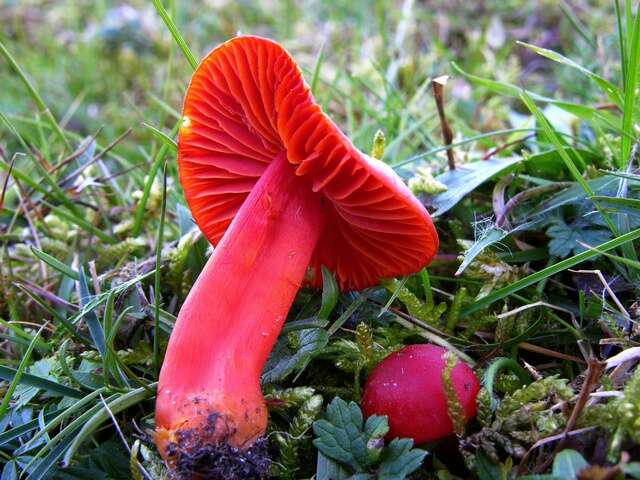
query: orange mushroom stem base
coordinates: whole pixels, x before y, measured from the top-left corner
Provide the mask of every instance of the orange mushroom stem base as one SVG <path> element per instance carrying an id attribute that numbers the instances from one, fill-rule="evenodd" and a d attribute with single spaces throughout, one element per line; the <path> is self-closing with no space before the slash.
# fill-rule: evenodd
<path id="1" fill-rule="evenodd" d="M 191 290 L 178 316 L 168 347 L 160 375 L 156 409 L 156 443 L 162 455 L 182 478 L 263 478 L 268 467 L 265 442 L 259 440 L 266 430 L 267 412 L 259 381 L 263 366 L 275 342 L 306 273 L 314 249 L 324 225 L 323 198 L 312 190 L 305 179 L 297 176 L 283 152 L 272 161 L 243 204 Z M 238 455 L 236 462 L 225 457 Z"/>

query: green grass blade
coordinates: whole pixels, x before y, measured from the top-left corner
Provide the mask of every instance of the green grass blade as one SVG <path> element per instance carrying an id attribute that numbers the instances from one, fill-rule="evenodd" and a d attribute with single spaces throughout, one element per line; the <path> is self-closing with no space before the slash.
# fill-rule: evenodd
<path id="1" fill-rule="evenodd" d="M 33 430 L 37 429 L 40 425 L 41 420 L 39 418 L 35 418 L 35 419 L 8 430 L 0 434 L 0 447 L 12 441 Z M 48 421 L 52 419 L 57 414 L 55 413 L 44 414 L 43 419 L 44 421 Z"/>
<path id="2" fill-rule="evenodd" d="M 586 27 L 575 14 L 569 5 L 563 0 L 560 4 L 560 8 L 563 13 L 572 26 L 576 31 L 589 45 L 589 46 L 595 50 L 597 47 L 595 40 Z"/>
<path id="3" fill-rule="evenodd" d="M 0 419 L 3 418 L 7 410 L 11 399 L 16 388 L 17 388 L 30 360 L 31 356 L 44 327 L 44 324 L 34 336 L 25 352 L 15 373 L 4 395 L 4 397 L 0 405 Z"/>
<path id="4" fill-rule="evenodd" d="M 63 457 L 63 465 L 68 466 L 73 458 L 78 449 L 85 440 L 90 435 L 101 425 L 110 418 L 110 412 L 114 415 L 151 397 L 154 394 L 145 388 L 139 388 L 122 395 L 114 400 L 103 405 L 83 426 L 79 432 L 73 436 L 73 440 Z M 151 386 L 155 388 L 155 384 Z"/>
<path id="5" fill-rule="evenodd" d="M 149 124 L 143 122 L 143 125 L 152 133 L 154 137 L 168 147 L 174 152 L 177 152 L 177 145 L 176 141 L 171 138 L 170 136 L 153 126 Z"/>
<path id="6" fill-rule="evenodd" d="M 594 196 L 594 192 L 589 185 L 578 169 L 561 142 L 557 134 L 549 122 L 536 105 L 527 92 L 522 90 L 520 97 L 523 102 L 535 117 L 542 127 L 543 131 L 548 136 L 572 177 L 581 187 L 585 193 L 590 198 Z M 601 215 L 614 235 L 618 235 L 618 229 L 603 209 L 594 200 L 593 202 L 595 207 Z M 578 155 L 577 151 L 573 151 Z"/>
<path id="7" fill-rule="evenodd" d="M 321 306 L 317 314 L 317 319 L 326 320 L 334 309 L 339 299 L 339 294 L 340 292 L 337 283 L 333 274 L 330 270 L 323 265 L 322 270 L 323 285 L 321 301 Z"/>
<path id="8" fill-rule="evenodd" d="M 77 281 L 80 278 L 77 272 L 70 267 L 48 254 L 37 248 L 33 246 L 31 248 L 32 253 L 55 270 L 70 278 Z"/>
<path id="9" fill-rule="evenodd" d="M 22 373 L 19 378 L 19 383 L 22 384 L 32 386 L 56 394 L 76 398 L 81 398 L 85 395 L 81 391 L 44 378 L 26 373 Z M 0 365 L 0 379 L 9 382 L 11 382 L 15 377 L 17 370 L 12 368 Z"/>
<path id="10" fill-rule="evenodd" d="M 160 330 L 159 326 L 160 322 L 161 281 L 161 265 L 164 231 L 166 207 L 166 201 L 167 167 L 166 162 L 163 169 L 163 180 L 160 219 L 157 235 L 156 248 L 156 262 L 154 288 L 154 327 L 153 350 L 153 364 L 156 375 L 158 374 L 160 366 L 159 343 Z"/>
<path id="11" fill-rule="evenodd" d="M 621 107 L 623 102 L 622 93 L 618 87 L 602 77 L 598 75 L 572 60 L 552 50 L 540 47 L 520 41 L 517 41 L 516 43 L 546 58 L 579 71 L 591 79 L 605 92 L 612 102 Z"/>
<path id="12" fill-rule="evenodd" d="M 312 94 L 315 96 L 317 92 L 317 87 L 321 68 L 324 58 L 324 50 L 325 44 L 323 43 L 319 50 L 318 54 L 314 68 L 310 86 Z"/>
<path id="13" fill-rule="evenodd" d="M 29 450 L 32 445 L 36 445 L 37 441 L 43 436 L 52 431 L 68 419 L 76 412 L 82 409 L 86 405 L 90 403 L 101 394 L 105 392 L 106 388 L 99 388 L 86 395 L 85 395 L 72 405 L 61 412 L 55 412 L 47 424 L 42 427 L 19 451 L 20 452 Z"/>
<path id="14" fill-rule="evenodd" d="M 640 238 L 640 229 L 636 229 L 628 233 L 601 244 L 594 249 L 585 251 L 543 269 L 498 290 L 494 291 L 488 295 L 465 308 L 461 313 L 461 317 L 465 317 L 471 314 L 487 307 L 499 300 L 507 297 L 523 289 L 555 274 L 572 267 L 584 261 L 599 255 L 599 254 L 621 246 Z"/>
<path id="15" fill-rule="evenodd" d="M 166 155 L 169 151 L 169 147 L 164 143 L 159 150 L 152 164 L 143 189 L 141 198 L 139 202 L 135 213 L 134 224 L 132 231 L 132 236 L 137 237 L 140 233 L 142 226 L 146 206 L 151 192 L 152 186 L 158 171 L 162 165 Z M 171 133 L 172 137 L 176 135 L 180 125 L 178 122 Z"/>
<path id="16" fill-rule="evenodd" d="M 469 137 L 459 141 L 451 143 L 451 144 L 434 148 L 426 152 L 410 157 L 392 165 L 391 166 L 396 169 L 419 160 L 432 156 L 440 152 L 480 140 L 502 135 L 508 135 L 514 133 L 525 132 L 529 133 L 537 130 L 534 128 L 514 128 L 510 129 L 505 129 L 488 132 Z"/>
<path id="17" fill-rule="evenodd" d="M 622 125 L 621 152 L 619 162 L 619 167 L 624 168 L 629 161 L 632 143 L 632 139 L 635 138 L 633 125 L 634 113 L 638 89 L 638 64 L 640 60 L 640 4 L 636 13 L 629 44 L 628 63 L 626 70 L 624 99 Z M 630 20 L 627 19 L 628 26 Z"/>
<path id="18" fill-rule="evenodd" d="M 67 149 L 71 150 L 71 146 L 60 126 L 50 110 L 49 109 L 44 102 L 42 98 L 33 85 L 22 68 L 8 50 L 0 38 L 0 51 L 10 65 L 20 78 L 27 90 L 30 96 L 36 104 L 42 114 L 44 114 L 56 134 L 63 143 Z"/>
<path id="19" fill-rule="evenodd" d="M 46 457 L 39 461 L 26 478 L 26 480 L 42 480 L 50 478 L 50 474 L 55 465 L 68 448 L 79 429 L 76 430 L 67 435 L 59 444 L 54 447 Z"/>
<path id="20" fill-rule="evenodd" d="M 53 323 L 59 323 L 77 340 L 81 343 L 87 346 L 91 346 L 91 341 L 76 331 L 75 326 L 62 315 L 52 307 L 43 299 L 20 284 L 16 283 L 17 287 L 28 296 L 45 311 L 49 313 L 53 318 Z"/>
<path id="21" fill-rule="evenodd" d="M 619 4 L 619 0 L 613 0 L 614 5 L 616 17 L 616 22 L 618 38 L 618 46 L 620 54 L 620 60 L 623 86 L 623 90 L 626 90 L 626 83 L 627 75 L 626 71 L 627 67 L 627 57 L 625 37 L 625 32 L 622 25 L 622 16 Z"/>
<path id="22" fill-rule="evenodd" d="M 523 89 L 515 85 L 495 80 L 487 79 L 473 75 L 464 71 L 454 62 L 451 63 L 454 70 L 467 78 L 474 83 L 484 87 L 493 92 L 512 97 L 519 97 Z M 592 121 L 602 114 L 595 108 L 542 96 L 529 91 L 525 92 L 536 101 L 555 105 L 570 113 L 588 121 Z"/>
<path id="23" fill-rule="evenodd" d="M 624 264 L 632 268 L 640 271 L 640 262 L 636 260 L 630 259 L 616 255 L 608 253 L 603 251 L 598 248 L 589 246 L 585 244 L 585 248 L 587 248 L 605 256 L 613 260 Z"/>
<path id="24" fill-rule="evenodd" d="M 178 30 L 177 27 L 168 13 L 162 4 L 161 0 L 152 0 L 153 5 L 168 29 L 189 63 L 194 70 L 198 67 L 198 61 L 189 48 L 184 39 Z"/>
<path id="25" fill-rule="evenodd" d="M 362 292 L 347 308 L 335 322 L 331 326 L 327 331 L 329 336 L 335 334 L 342 326 L 355 312 L 359 308 L 363 305 L 368 298 L 366 292 Z"/>
<path id="26" fill-rule="evenodd" d="M 106 351 L 104 330 L 96 314 L 92 308 L 84 313 L 84 318 L 88 328 L 89 332 L 94 344 L 101 355 L 104 358 Z M 88 304 L 92 296 L 90 294 L 88 288 L 86 277 L 84 273 L 84 269 L 80 267 L 79 274 L 80 303 L 83 308 Z"/>
<path id="27" fill-rule="evenodd" d="M 615 205 L 623 206 L 636 209 L 640 209 L 640 199 L 630 198 L 613 197 L 598 195 L 594 195 L 589 199 L 596 200 Z"/>

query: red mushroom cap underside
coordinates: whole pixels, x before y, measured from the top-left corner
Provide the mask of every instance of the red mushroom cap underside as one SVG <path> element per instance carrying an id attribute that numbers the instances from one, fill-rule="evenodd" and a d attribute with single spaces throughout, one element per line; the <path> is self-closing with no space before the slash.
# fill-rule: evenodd
<path id="1" fill-rule="evenodd" d="M 326 115 L 316 103 L 295 62 L 284 48 L 271 40 L 253 36 L 239 36 L 215 48 L 200 64 L 193 76 L 184 101 L 183 122 L 178 141 L 178 157 L 180 178 L 194 219 L 210 242 L 217 244 L 250 191 L 267 166 L 277 155 L 285 154 L 298 176 L 305 177 L 310 188 L 326 199 L 327 222 L 310 261 L 316 275 L 313 284 L 321 283 L 320 266 L 324 265 L 334 272 L 342 290 L 357 290 L 376 284 L 380 278 L 404 275 L 417 271 L 430 261 L 438 248 L 438 236 L 427 211 L 388 166 L 361 153 Z"/>

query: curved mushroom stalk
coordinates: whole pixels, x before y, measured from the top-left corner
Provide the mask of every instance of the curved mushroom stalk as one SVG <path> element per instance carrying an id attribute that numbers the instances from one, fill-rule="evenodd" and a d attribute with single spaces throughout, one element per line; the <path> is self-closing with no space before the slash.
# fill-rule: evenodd
<path id="1" fill-rule="evenodd" d="M 172 457 L 184 451 L 194 451 L 200 446 L 224 442 L 241 449 L 250 446 L 266 429 L 267 413 L 259 382 L 261 372 L 303 279 L 324 224 L 322 198 L 296 177 L 293 166 L 280 154 L 268 167 L 245 201 L 190 292 L 179 314 L 169 343 L 160 377 L 156 409 L 157 443 L 163 456 Z"/>

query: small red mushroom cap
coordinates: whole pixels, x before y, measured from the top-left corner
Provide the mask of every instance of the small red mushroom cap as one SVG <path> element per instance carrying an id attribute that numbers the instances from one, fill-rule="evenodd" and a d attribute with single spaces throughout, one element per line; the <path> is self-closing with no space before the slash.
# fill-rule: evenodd
<path id="1" fill-rule="evenodd" d="M 392 439 L 398 437 L 411 438 L 418 444 L 434 441 L 445 437 L 453 433 L 453 424 L 449 416 L 443 382 L 443 371 L 445 367 L 447 350 L 437 346 L 425 344 L 408 346 L 384 359 L 371 373 L 365 386 L 362 401 L 363 412 L 368 417 L 372 415 L 387 415 L 390 429 L 387 438 Z M 477 409 L 476 400 L 480 385 L 472 369 L 459 360 L 451 372 L 451 380 L 467 422 L 474 417 Z"/>

